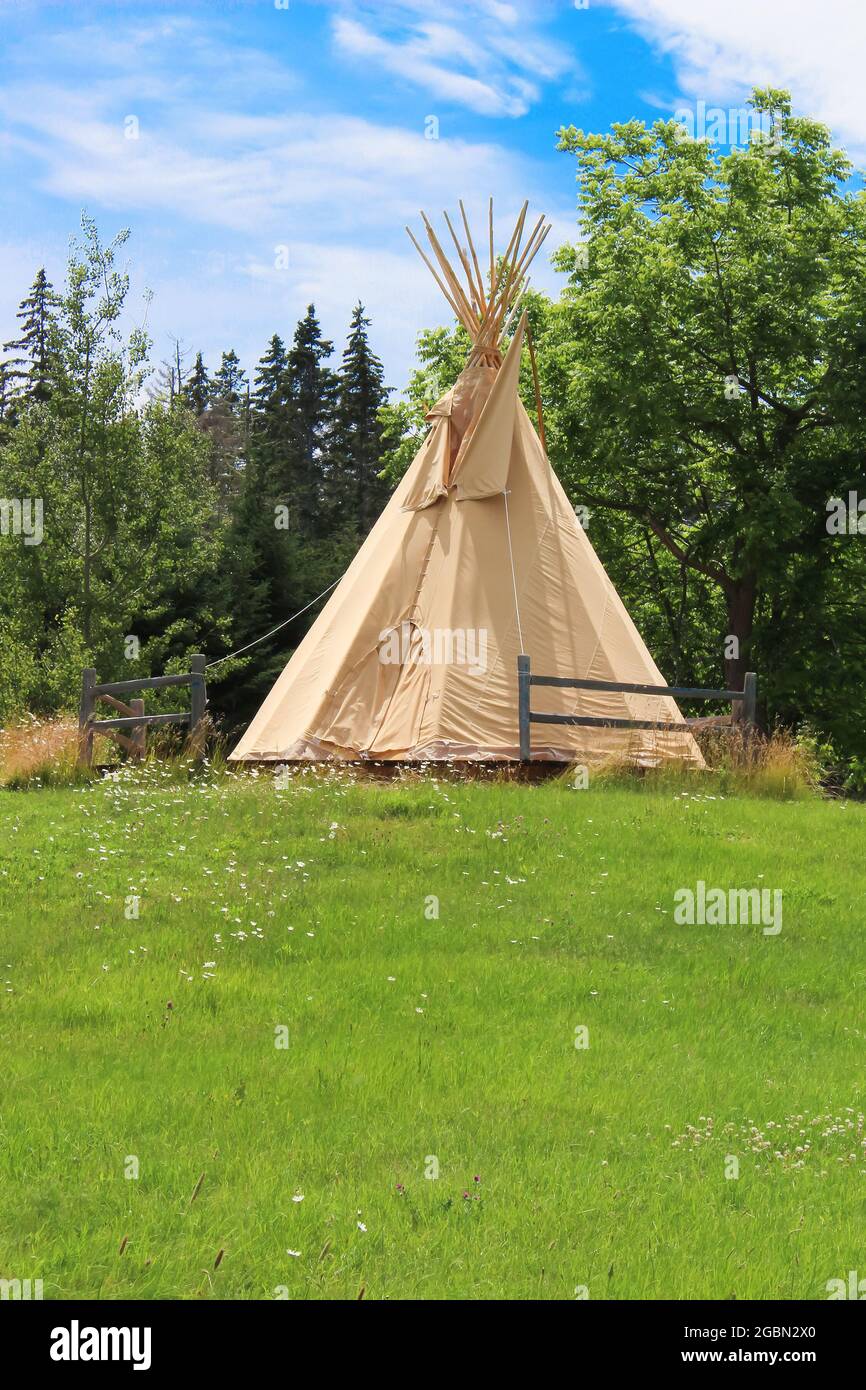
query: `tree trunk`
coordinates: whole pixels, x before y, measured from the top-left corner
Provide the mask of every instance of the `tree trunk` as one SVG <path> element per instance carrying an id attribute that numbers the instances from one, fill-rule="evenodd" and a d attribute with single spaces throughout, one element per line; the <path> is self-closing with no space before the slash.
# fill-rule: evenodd
<path id="1" fill-rule="evenodd" d="M 727 688 L 741 690 L 746 670 L 749 669 L 750 650 L 757 595 L 757 575 L 751 572 L 736 580 L 727 593 L 727 637 L 737 638 L 735 656 L 728 655 L 726 642 L 725 677 Z"/>
<path id="2" fill-rule="evenodd" d="M 83 570 L 83 595 L 82 630 L 85 647 L 89 650 L 91 639 L 91 624 L 92 612 L 91 589 L 92 563 L 92 506 L 88 492 L 85 501 L 84 543 Z"/>
<path id="3" fill-rule="evenodd" d="M 85 646 L 89 648 L 91 637 L 91 589 L 92 507 L 89 472 L 86 457 L 86 444 L 89 407 L 90 347 L 86 351 L 82 398 L 82 405 L 78 457 L 79 479 L 84 510 L 83 600 L 82 609 L 82 627 Z"/>

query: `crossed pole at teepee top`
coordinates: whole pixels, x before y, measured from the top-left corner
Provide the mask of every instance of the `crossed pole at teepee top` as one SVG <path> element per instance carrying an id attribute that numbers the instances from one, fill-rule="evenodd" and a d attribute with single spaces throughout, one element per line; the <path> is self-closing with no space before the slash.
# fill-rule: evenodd
<path id="1" fill-rule="evenodd" d="M 500 365 L 502 343 L 510 327 L 521 297 L 528 286 L 527 272 L 531 263 L 551 229 L 551 223 L 545 224 L 544 213 L 540 216 L 522 250 L 521 245 L 528 203 L 524 202 L 505 253 L 497 263 L 494 250 L 493 197 L 489 201 L 489 270 L 486 280 L 482 273 L 462 200 L 458 203 L 468 246 L 462 247 L 447 211 L 444 216 L 457 253 L 457 262 L 466 278 L 465 286 L 449 261 L 426 214 L 422 210 L 421 215 L 430 245 L 441 272 L 441 276 L 407 225 L 406 231 L 458 319 L 470 336 L 474 346 L 468 362 L 496 366 Z"/>

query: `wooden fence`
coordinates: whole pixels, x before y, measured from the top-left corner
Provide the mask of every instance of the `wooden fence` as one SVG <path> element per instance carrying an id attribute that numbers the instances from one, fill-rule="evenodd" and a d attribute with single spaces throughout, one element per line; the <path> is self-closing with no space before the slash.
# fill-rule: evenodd
<path id="1" fill-rule="evenodd" d="M 531 687 L 541 686 L 639 694 L 697 700 L 723 700 L 732 702 L 732 713 L 727 723 L 742 723 L 748 731 L 754 728 L 756 721 L 757 679 L 755 672 L 745 673 L 743 691 L 663 686 L 537 675 L 532 675 L 529 655 L 521 654 L 518 658 L 518 699 L 520 754 L 521 761 L 531 761 L 531 724 L 536 723 L 606 728 L 645 729 L 681 732 L 694 726 L 723 721 L 698 719 L 684 723 L 607 717 L 537 713 L 531 710 Z"/>
<path id="2" fill-rule="evenodd" d="M 191 656 L 191 669 L 189 673 L 142 678 L 98 684 L 96 671 L 90 667 L 83 671 L 81 699 L 79 713 L 79 763 L 88 766 L 92 764 L 94 734 L 106 733 L 112 737 L 134 757 L 143 757 L 146 750 L 147 727 L 174 724 L 189 724 L 190 736 L 194 737 L 205 715 L 207 703 L 205 672 L 206 658 L 202 653 Z M 126 703 L 118 697 L 137 691 L 187 685 L 191 685 L 191 706 L 189 711 L 145 715 L 143 698 Z M 96 704 L 100 699 L 119 712 L 119 717 L 99 720 L 94 718 Z"/>

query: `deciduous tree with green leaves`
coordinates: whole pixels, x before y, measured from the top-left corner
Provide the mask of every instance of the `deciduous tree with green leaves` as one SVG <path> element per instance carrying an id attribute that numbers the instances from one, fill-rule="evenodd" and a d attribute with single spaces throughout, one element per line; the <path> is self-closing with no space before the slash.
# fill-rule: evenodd
<path id="1" fill-rule="evenodd" d="M 863 575 L 863 548 L 827 535 L 827 500 L 864 486 L 866 358 L 866 199 L 849 181 L 853 167 L 821 123 L 793 114 L 788 92 L 755 89 L 750 103 L 763 117 L 764 136 L 724 152 L 689 136 L 675 120 L 618 124 L 606 135 L 561 129 L 558 147 L 576 156 L 582 241 L 557 255 L 570 280 L 560 305 L 550 314 L 540 346 L 551 456 L 576 500 L 633 522 L 633 534 L 645 533 L 662 563 L 718 593 L 723 601 L 723 630 L 717 634 L 727 684 L 739 688 L 746 667 L 758 666 L 771 707 L 790 715 L 826 706 L 824 696 L 846 679 L 862 714 L 861 644 L 846 595 Z M 812 659 L 796 661 L 799 640 L 811 644 Z"/>
<path id="2" fill-rule="evenodd" d="M 0 719 L 24 706 L 40 710 L 70 706 L 84 666 L 94 664 L 106 675 L 130 674 L 202 646 L 203 637 L 227 624 L 213 606 L 223 543 L 216 515 L 216 493 L 208 483 L 208 443 L 181 402 L 140 404 L 148 341 L 141 328 L 120 332 L 129 283 L 114 262 L 127 233 L 104 245 L 91 218 L 83 217 L 81 238 L 72 244 L 65 288 L 57 307 L 58 359 L 44 400 L 37 392 L 20 400 L 14 424 L 0 443 L 0 497 L 37 498 L 44 514 L 41 542 L 27 546 L 14 534 L 0 537 L 0 591 L 3 595 L 0 642 L 14 659 L 0 661 Z M 127 663 L 123 640 L 128 633 L 140 639 L 140 665 Z"/>

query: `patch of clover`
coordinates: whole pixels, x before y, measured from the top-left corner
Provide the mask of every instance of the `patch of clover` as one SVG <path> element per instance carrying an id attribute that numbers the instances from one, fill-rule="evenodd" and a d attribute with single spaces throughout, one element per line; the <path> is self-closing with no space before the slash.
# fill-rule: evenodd
<path id="1" fill-rule="evenodd" d="M 756 1167 L 765 1171 L 781 1168 L 787 1170 L 818 1169 L 823 1177 L 832 1163 L 856 1168 L 866 1177 L 866 1115 L 851 1107 L 844 1107 L 839 1114 L 826 1111 L 815 1114 L 809 1112 L 787 1115 L 780 1121 L 769 1119 L 758 1124 L 751 1120 L 740 1123 L 728 1122 L 718 1127 L 712 1117 L 699 1116 L 697 1125 L 687 1124 L 684 1130 L 672 1140 L 672 1147 L 689 1150 L 704 1149 L 711 1146 L 742 1157 L 754 1156 Z"/>

